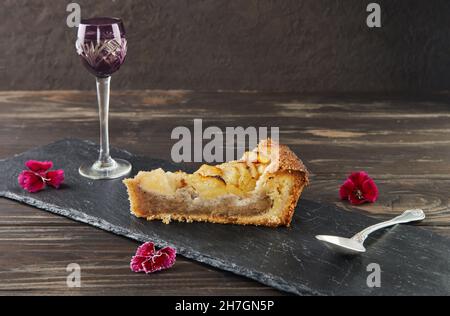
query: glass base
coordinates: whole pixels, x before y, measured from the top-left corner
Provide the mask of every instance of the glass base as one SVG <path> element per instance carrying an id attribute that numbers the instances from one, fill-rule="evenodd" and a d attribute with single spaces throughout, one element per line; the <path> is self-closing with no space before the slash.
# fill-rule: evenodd
<path id="1" fill-rule="evenodd" d="M 131 163 L 125 160 L 121 159 L 110 159 L 107 163 L 102 163 L 101 161 L 97 161 L 92 164 L 85 164 L 79 167 L 79 173 L 84 177 L 96 180 L 103 179 L 113 179 L 121 177 L 127 175 L 131 171 L 132 167 Z"/>

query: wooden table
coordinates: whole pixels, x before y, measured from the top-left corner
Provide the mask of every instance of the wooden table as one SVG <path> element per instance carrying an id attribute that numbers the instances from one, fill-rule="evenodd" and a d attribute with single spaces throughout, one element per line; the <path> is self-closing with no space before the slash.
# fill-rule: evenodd
<path id="1" fill-rule="evenodd" d="M 170 150 L 175 141 L 170 139 L 171 130 L 178 125 L 193 129 L 193 118 L 202 118 L 205 126 L 279 126 L 281 131 L 281 140 L 295 150 L 312 172 L 311 184 L 304 193 L 303 198 L 332 203 L 351 211 L 358 211 L 381 219 L 390 217 L 409 207 L 422 207 L 428 216 L 423 225 L 436 232 L 450 237 L 450 212 L 448 207 L 450 192 L 450 105 L 448 94 L 409 97 L 401 96 L 360 95 L 302 95 L 282 93 L 161 91 L 114 91 L 112 98 L 110 125 L 111 143 L 132 152 L 170 160 Z M 142 294 L 217 295 L 277 295 L 282 293 L 247 279 L 181 258 L 171 270 L 148 276 L 129 272 L 129 260 L 138 244 L 133 241 L 24 205 L 0 198 L 0 294 L 117 294 L 138 295 Z M 98 141 L 98 123 L 96 97 L 93 92 L 69 91 L 43 91 L 39 92 L 0 92 L 0 159 L 66 137 L 74 137 Z M 340 184 L 351 170 L 366 170 L 374 178 L 380 189 L 379 201 L 353 208 L 347 203 L 339 201 L 337 192 Z M 71 261 L 81 265 L 82 287 L 73 289 L 66 286 L 66 267 Z"/>

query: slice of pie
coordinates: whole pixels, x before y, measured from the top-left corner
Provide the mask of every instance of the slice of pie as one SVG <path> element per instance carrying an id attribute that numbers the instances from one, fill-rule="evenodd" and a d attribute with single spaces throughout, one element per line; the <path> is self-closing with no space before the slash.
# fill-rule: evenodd
<path id="1" fill-rule="evenodd" d="M 131 212 L 138 217 L 142 217 L 148 220 L 161 220 L 167 224 L 172 220 L 192 222 L 193 221 L 202 221 L 215 223 L 272 226 L 289 226 L 298 200 L 304 187 L 308 182 L 308 171 L 301 161 L 287 146 L 278 144 L 270 140 L 264 140 L 252 151 L 246 152 L 240 160 L 228 162 L 214 166 L 203 164 L 193 175 L 181 171 L 175 172 L 166 172 L 161 169 L 140 172 L 132 179 L 124 179 L 127 188 L 131 207 Z"/>

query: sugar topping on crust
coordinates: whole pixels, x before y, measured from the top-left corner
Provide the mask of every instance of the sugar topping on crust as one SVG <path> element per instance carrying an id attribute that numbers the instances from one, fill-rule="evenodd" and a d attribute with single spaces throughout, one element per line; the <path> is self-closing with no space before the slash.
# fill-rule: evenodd
<path id="1" fill-rule="evenodd" d="M 299 159 L 295 153 L 290 150 L 288 146 L 280 144 L 269 138 L 261 141 L 256 148 L 251 151 L 244 153 L 243 157 L 239 160 L 251 163 L 268 163 L 268 166 L 265 168 L 265 172 L 272 173 L 279 171 L 298 171 L 304 173 L 305 181 L 309 182 L 309 173 L 303 162 Z"/>

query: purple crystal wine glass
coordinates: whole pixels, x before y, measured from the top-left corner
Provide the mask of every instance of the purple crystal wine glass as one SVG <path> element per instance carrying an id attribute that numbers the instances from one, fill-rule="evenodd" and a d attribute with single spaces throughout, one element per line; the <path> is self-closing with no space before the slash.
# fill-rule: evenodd
<path id="1" fill-rule="evenodd" d="M 83 164 L 79 169 L 79 173 L 83 176 L 92 179 L 111 179 L 120 177 L 129 173 L 131 169 L 131 165 L 128 161 L 121 159 L 112 159 L 110 155 L 109 146 L 108 119 L 109 111 L 110 83 L 111 75 L 118 70 L 123 63 L 127 52 L 127 43 L 125 35 L 125 30 L 122 22 L 119 18 L 103 17 L 94 17 L 96 18 L 83 19 L 79 25 L 76 46 L 77 52 L 83 64 L 96 78 L 98 103 L 99 107 L 100 129 L 100 148 L 98 160 L 93 163 Z"/>

